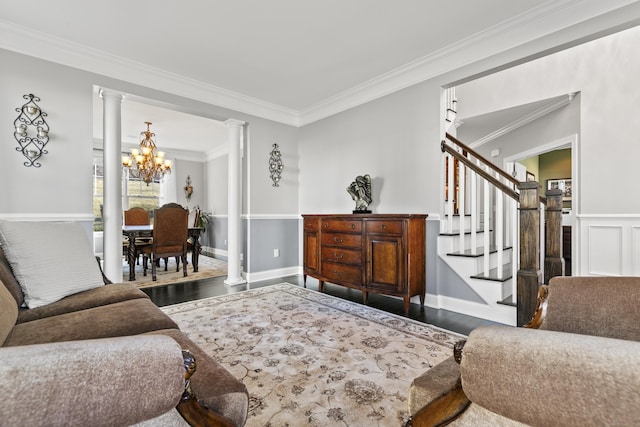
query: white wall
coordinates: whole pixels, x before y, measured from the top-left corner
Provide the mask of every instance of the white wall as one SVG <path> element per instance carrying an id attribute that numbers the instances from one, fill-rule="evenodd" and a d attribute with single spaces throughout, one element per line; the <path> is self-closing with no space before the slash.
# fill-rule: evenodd
<path id="1" fill-rule="evenodd" d="M 639 275 L 640 269 L 640 198 L 635 197 L 635 183 L 639 180 L 637 136 L 640 132 L 640 122 L 634 118 L 639 113 L 640 97 L 635 89 L 640 71 L 640 57 L 637 53 L 637 47 L 640 43 L 640 27 L 636 27 L 486 77 L 460 86 L 456 93 L 460 96 L 459 110 L 463 116 L 474 116 L 572 92 L 579 92 L 579 97 L 566 109 L 568 113 L 579 107 L 577 120 L 579 137 L 578 149 L 575 154 L 577 170 L 573 171 L 574 191 L 578 193 L 576 205 L 574 196 L 573 207 L 577 220 L 575 247 L 579 250 L 574 258 L 576 275 Z M 539 136 L 544 136 L 548 128 L 533 131 Z M 499 148 L 496 141 L 486 149 Z M 507 149 L 505 155 L 514 151 Z"/>
<path id="2" fill-rule="evenodd" d="M 640 212 L 640 198 L 629 196 L 627 184 L 638 180 L 636 157 L 629 154 L 638 152 L 636 140 L 640 130 L 640 122 L 635 119 L 640 101 L 636 89 L 640 72 L 640 56 L 637 51 L 640 40 L 640 26 L 506 70 L 461 86 L 458 92 L 461 99 L 459 107 L 462 116 L 472 116 L 573 92 L 580 92 L 580 156 L 579 167 L 581 212 L 595 214 L 618 213 L 634 214 Z"/>

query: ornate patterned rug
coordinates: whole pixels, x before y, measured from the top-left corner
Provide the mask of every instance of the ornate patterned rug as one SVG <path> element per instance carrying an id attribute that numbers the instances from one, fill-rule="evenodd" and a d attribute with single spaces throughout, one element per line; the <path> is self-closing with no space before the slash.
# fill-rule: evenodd
<path id="1" fill-rule="evenodd" d="M 453 344 L 463 336 L 419 322 L 286 283 L 161 308 L 179 324 L 180 328 L 206 351 L 246 384 L 251 398 L 247 426 L 390 426 L 397 427 L 407 419 L 407 397 L 410 384 L 414 378 L 451 355 Z"/>
<path id="2" fill-rule="evenodd" d="M 218 259 L 202 255 L 199 255 L 198 272 L 194 273 L 191 264 L 188 264 L 187 271 L 187 277 L 183 277 L 182 266 L 180 264 L 180 271 L 176 273 L 176 263 L 174 258 L 170 258 L 168 261 L 167 271 L 164 271 L 164 261 L 161 261 L 161 267 L 157 268 L 157 281 L 152 281 L 151 270 L 151 266 L 148 267 L 147 276 L 143 276 L 143 270 L 142 261 L 135 267 L 136 281 L 129 282 L 129 267 L 126 261 L 123 265 L 123 281 L 137 285 L 139 288 L 143 288 L 173 284 L 183 282 L 205 279 L 227 275 L 227 262 Z"/>

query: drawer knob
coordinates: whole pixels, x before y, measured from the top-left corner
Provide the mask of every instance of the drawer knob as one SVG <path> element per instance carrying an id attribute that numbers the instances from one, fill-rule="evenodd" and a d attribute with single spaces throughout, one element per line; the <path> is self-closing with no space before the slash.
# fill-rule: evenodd
<path id="1" fill-rule="evenodd" d="M 334 270 L 334 274 L 337 276 L 340 276 L 344 275 L 344 272 L 336 270 Z"/>
<path id="2" fill-rule="evenodd" d="M 344 253 L 342 253 L 334 252 L 334 256 L 336 259 L 340 259 L 344 258 Z"/>
<path id="3" fill-rule="evenodd" d="M 355 229 L 355 224 L 351 224 L 351 229 Z"/>
<path id="4" fill-rule="evenodd" d="M 334 237 L 334 242 L 338 243 L 342 243 L 343 241 L 343 239 L 342 238 L 338 239 L 337 237 Z"/>
<path id="5" fill-rule="evenodd" d="M 382 228 L 384 231 L 387 227 L 386 224 L 382 224 Z"/>

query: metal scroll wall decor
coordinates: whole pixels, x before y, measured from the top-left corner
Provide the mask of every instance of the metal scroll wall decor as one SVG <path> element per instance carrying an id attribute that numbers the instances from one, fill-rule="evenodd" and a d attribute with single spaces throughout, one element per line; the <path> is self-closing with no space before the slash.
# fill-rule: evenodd
<path id="1" fill-rule="evenodd" d="M 49 126 L 45 119 L 47 113 L 43 112 L 37 103 L 40 102 L 40 98 L 32 94 L 27 94 L 22 97 L 28 101 L 20 107 L 14 109 L 19 113 L 18 117 L 14 120 L 14 136 L 19 145 L 15 150 L 22 153 L 28 161 L 23 162 L 25 167 L 39 167 L 42 165 L 37 160 L 44 154 L 49 153 L 45 148 L 49 140 Z"/>
<path id="2" fill-rule="evenodd" d="M 273 182 L 272 186 L 279 187 L 279 183 L 284 166 L 281 157 L 281 153 L 279 149 L 278 144 L 274 143 L 272 146 L 273 148 L 270 154 L 269 164 L 270 176 Z"/>

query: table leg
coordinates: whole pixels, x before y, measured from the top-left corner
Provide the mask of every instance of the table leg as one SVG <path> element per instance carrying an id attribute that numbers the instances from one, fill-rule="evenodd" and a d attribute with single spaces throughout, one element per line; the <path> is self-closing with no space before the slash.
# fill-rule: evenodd
<path id="1" fill-rule="evenodd" d="M 135 266 L 136 254 L 135 237 L 130 237 L 129 242 L 127 254 L 129 269 L 129 281 L 135 281 Z"/>
<path id="2" fill-rule="evenodd" d="M 199 255 L 201 251 L 201 245 L 199 241 L 199 233 L 193 235 L 193 243 L 192 258 L 193 270 L 194 272 L 198 272 L 198 265 Z"/>

